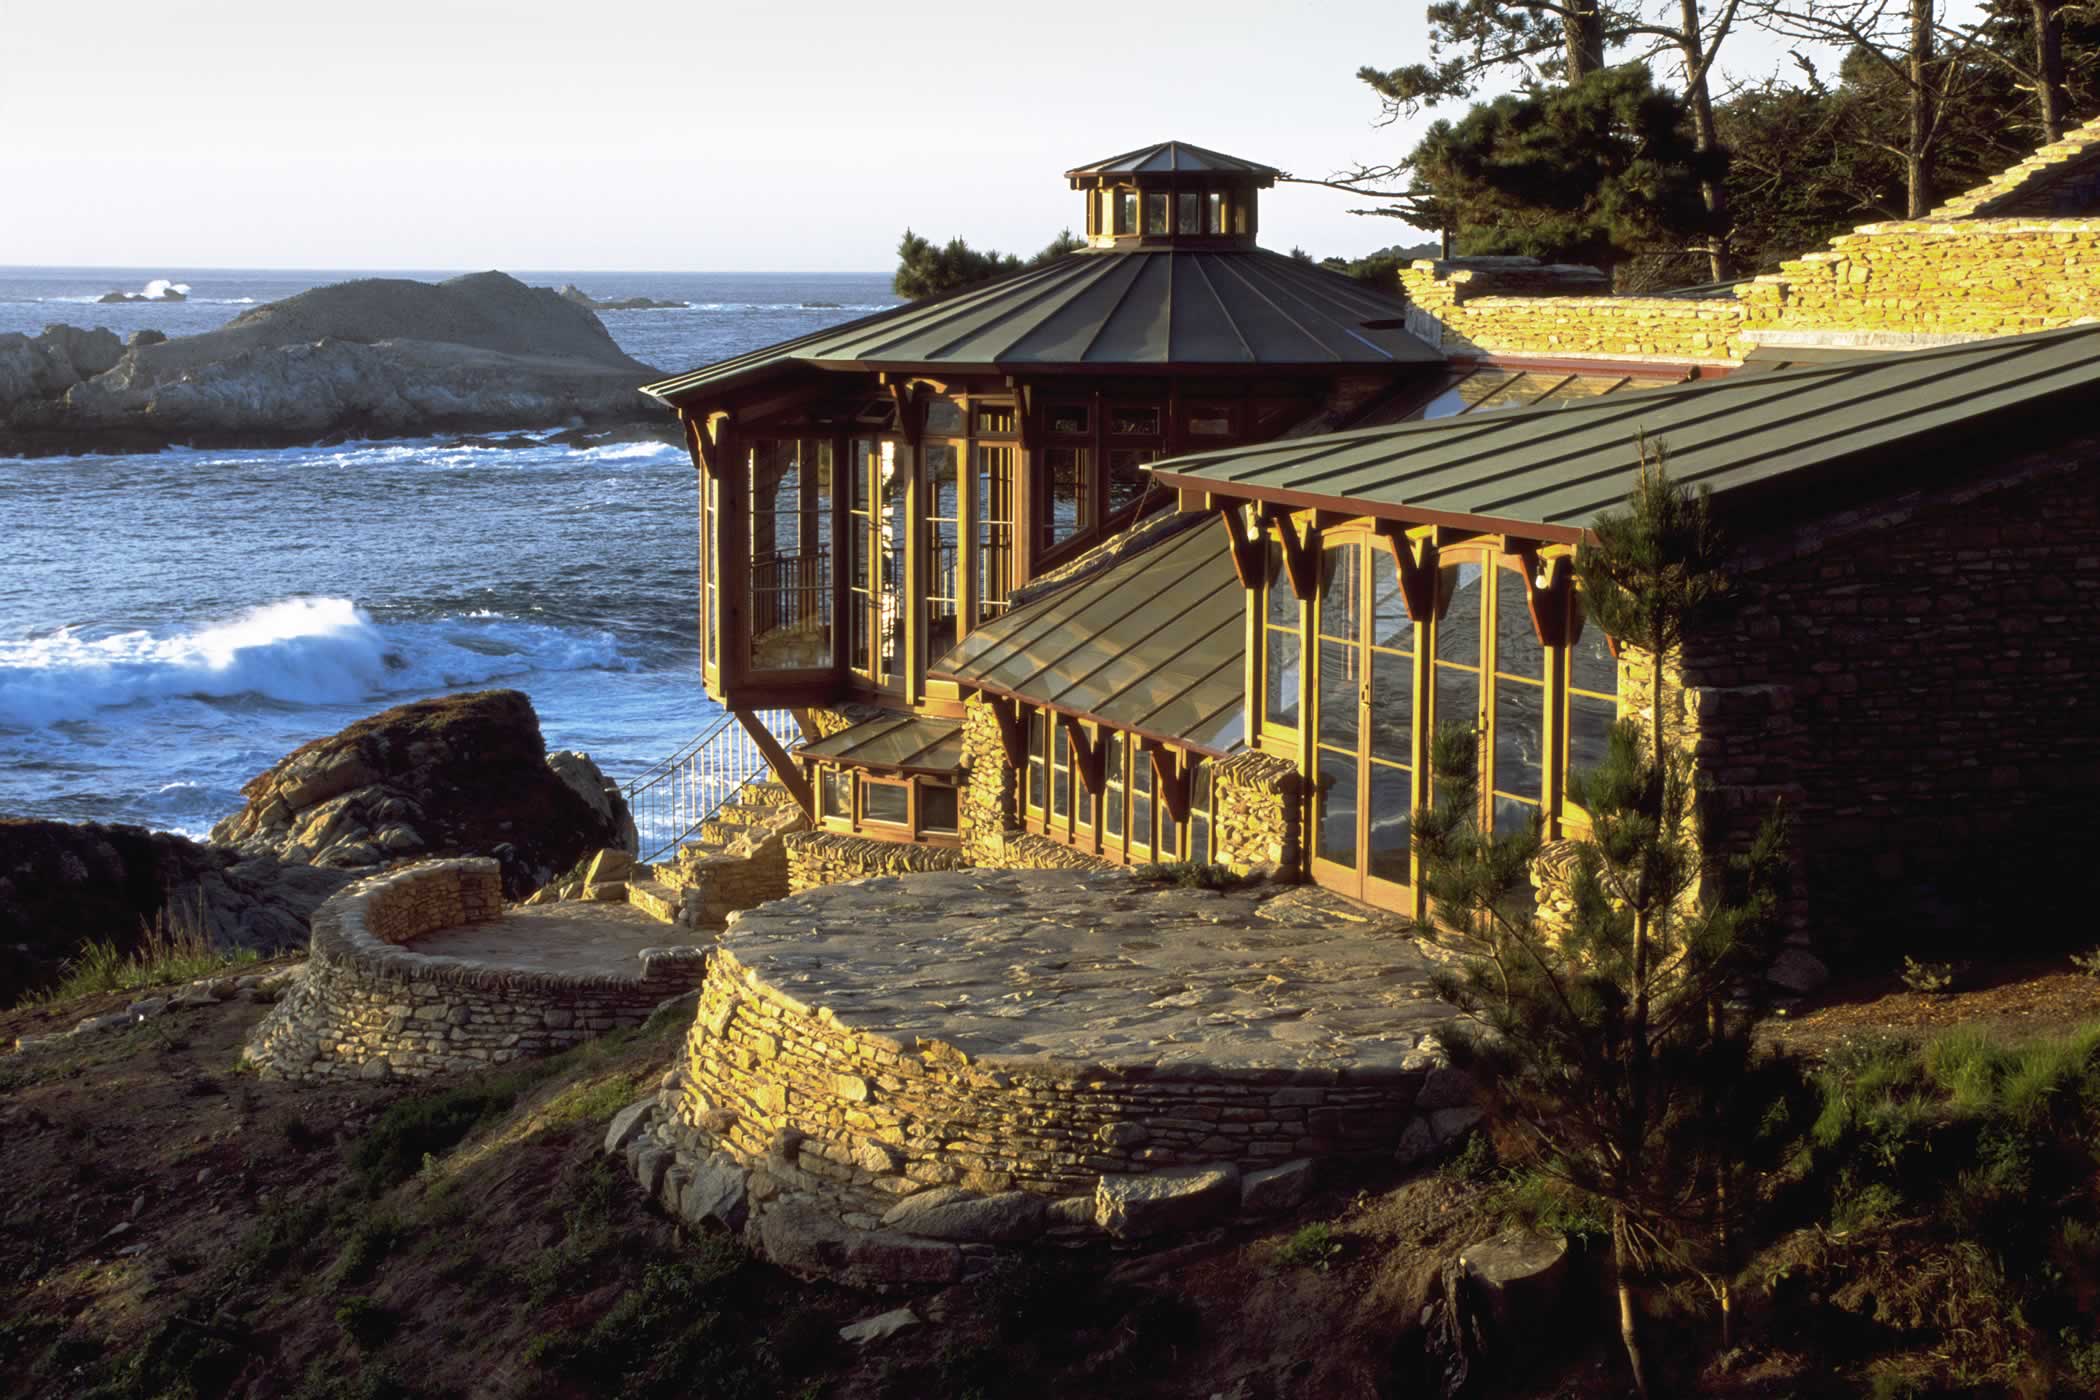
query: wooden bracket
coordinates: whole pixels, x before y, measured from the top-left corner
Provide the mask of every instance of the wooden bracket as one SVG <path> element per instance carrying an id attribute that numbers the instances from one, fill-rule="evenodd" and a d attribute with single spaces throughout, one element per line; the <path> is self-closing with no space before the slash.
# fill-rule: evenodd
<path id="1" fill-rule="evenodd" d="M 1233 504 L 1216 506 L 1216 512 L 1232 543 L 1232 560 L 1236 576 L 1247 591 L 1257 591 L 1264 583 L 1261 541 L 1247 538 L 1239 507 Z"/>
<path id="2" fill-rule="evenodd" d="M 1264 509 L 1262 519 L 1275 527 L 1281 543 L 1285 569 L 1295 596 L 1299 601 L 1308 602 L 1313 600 L 1317 586 L 1318 557 L 1313 528 L 1309 525 L 1301 534 L 1293 515 L 1287 508 L 1272 507 Z"/>
<path id="3" fill-rule="evenodd" d="M 687 446 L 696 470 L 707 470 L 709 453 L 705 434 L 700 424 L 687 410 L 679 409 L 678 413 Z"/>
<path id="4" fill-rule="evenodd" d="M 1006 697 L 986 694 L 984 698 L 993 715 L 998 726 L 1003 751 L 1007 761 L 1017 769 L 1025 768 L 1028 760 L 1027 724 L 1019 701 Z"/>
<path id="5" fill-rule="evenodd" d="M 1185 823 L 1188 819 L 1191 796 L 1192 765 L 1186 752 L 1172 749 L 1158 740 L 1144 739 L 1141 746 L 1151 758 L 1157 793 L 1176 823 Z"/>
<path id="6" fill-rule="evenodd" d="M 816 819 L 814 794 L 806 776 L 751 709 L 736 708 L 731 711 L 752 739 L 775 776 L 790 792 L 804 813 L 813 823 Z"/>
<path id="7" fill-rule="evenodd" d="M 909 385 L 903 382 L 885 378 L 885 383 L 897 407 L 899 429 L 909 447 L 916 451 L 919 446 L 921 436 L 920 423 L 914 411 L 915 403 L 913 394 Z"/>
<path id="8" fill-rule="evenodd" d="M 1573 584 L 1572 561 L 1562 554 L 1541 561 L 1537 541 L 1509 540 L 1506 550 L 1523 562 L 1527 605 L 1535 633 L 1542 645 L 1549 647 L 1565 645 L 1572 640 L 1571 623 Z"/>
<path id="9" fill-rule="evenodd" d="M 1375 530 L 1395 561 L 1404 603 L 1411 621 L 1421 624 L 1430 621 L 1436 606 L 1437 573 L 1434 543 L 1428 538 L 1410 538 L 1403 524 L 1397 521 L 1379 520 Z"/>
<path id="10" fill-rule="evenodd" d="M 1089 740 L 1082 723 L 1076 716 L 1059 715 L 1058 719 L 1064 726 L 1083 781 L 1089 793 L 1100 793 L 1103 788 L 1105 761 L 1105 745 L 1099 737 Z"/>

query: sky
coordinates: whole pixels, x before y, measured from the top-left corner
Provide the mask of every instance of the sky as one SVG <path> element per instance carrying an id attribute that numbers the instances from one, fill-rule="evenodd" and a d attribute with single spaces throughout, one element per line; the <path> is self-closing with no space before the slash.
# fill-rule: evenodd
<path id="1" fill-rule="evenodd" d="M 1156 141 L 1178 138 L 1310 176 L 1403 155 L 1430 116 L 1386 128 L 1356 68 L 1416 61 L 1424 50 L 1419 0 L 1127 0 L 1095 6 L 817 0 L 548 3 L 543 0 L 374 0 L 328 7 L 277 0 L 116 0 L 91 7 L 45 0 L 0 0 L 0 266 L 887 271 L 902 230 L 1029 253 L 1084 216 L 1063 170 Z M 1420 236 L 1394 221 L 1350 216 L 1351 196 L 1285 184 L 1263 196 L 1263 244 L 1349 257 Z M 1742 77 L 1772 71 L 1780 57 L 1770 44 L 1751 44 L 1733 66 Z"/>

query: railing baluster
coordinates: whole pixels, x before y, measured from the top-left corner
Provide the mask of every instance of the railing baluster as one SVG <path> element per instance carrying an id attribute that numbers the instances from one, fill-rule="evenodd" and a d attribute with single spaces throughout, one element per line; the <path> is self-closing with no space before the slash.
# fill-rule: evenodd
<path id="1" fill-rule="evenodd" d="M 625 796 L 637 827 L 642 860 L 646 863 L 677 847 L 728 804 L 740 798 L 745 788 L 764 773 L 767 765 L 754 740 L 733 716 L 727 716 L 674 755 L 625 787 Z M 786 747 L 795 743 L 792 716 L 787 710 L 758 711 L 757 719 Z"/>

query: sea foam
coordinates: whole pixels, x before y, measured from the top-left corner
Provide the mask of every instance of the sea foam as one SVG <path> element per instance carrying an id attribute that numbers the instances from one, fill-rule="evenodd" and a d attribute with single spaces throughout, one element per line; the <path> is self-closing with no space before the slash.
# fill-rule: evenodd
<path id="1" fill-rule="evenodd" d="M 85 718 L 100 710 L 179 698 L 211 700 L 250 697 L 290 704 L 341 706 L 383 696 L 437 691 L 545 670 L 629 669 L 611 635 L 501 619 L 454 617 L 380 624 L 348 598 L 285 599 L 203 627 L 157 632 L 145 629 L 95 636 L 70 627 L 23 641 L 0 641 L 0 727 L 33 729 Z"/>

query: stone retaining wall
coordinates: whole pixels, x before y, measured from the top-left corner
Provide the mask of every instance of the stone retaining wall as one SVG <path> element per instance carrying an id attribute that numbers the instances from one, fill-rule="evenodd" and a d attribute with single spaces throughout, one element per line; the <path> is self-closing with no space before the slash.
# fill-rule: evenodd
<path id="1" fill-rule="evenodd" d="M 1251 751 L 1212 761 L 1213 840 L 1214 860 L 1241 875 L 1265 869 L 1293 879 L 1304 877 L 1302 779 L 1293 763 L 1274 755 Z"/>
<path id="2" fill-rule="evenodd" d="M 253 1032 L 243 1057 L 268 1076 L 295 1079 L 418 1077 L 450 1071 L 474 1070 L 568 1047 L 614 1028 L 641 1023 L 662 1001 L 688 992 L 702 977 L 705 955 L 699 948 L 647 949 L 637 977 L 561 974 L 492 967 L 411 951 L 398 945 L 439 929 L 496 919 L 503 913 L 498 862 L 491 859 L 457 859 L 406 866 L 347 886 L 315 911 L 307 974 Z"/>
<path id="3" fill-rule="evenodd" d="M 1087 1066 L 1044 1057 L 969 1056 L 936 1041 L 910 1044 L 853 1029 L 764 981 L 723 948 L 713 958 L 680 1066 L 657 1096 L 617 1120 L 606 1148 L 622 1152 L 644 1188 L 674 1214 L 736 1229 L 781 1267 L 865 1284 L 946 1283 L 986 1269 L 1002 1248 L 1045 1237 L 1069 1241 L 1166 1237 L 1244 1212 L 1256 1214 L 1295 1206 L 1313 1186 L 1322 1159 L 1362 1156 L 1416 1163 L 1455 1143 L 1480 1120 L 1471 1081 L 1425 1050 L 1403 1068 L 1224 1070 L 1186 1063 L 1169 1068 Z"/>
<path id="4" fill-rule="evenodd" d="M 795 893 L 818 886 L 868 877 L 960 868 L 966 863 L 960 849 L 877 840 L 834 831 L 811 831 L 792 834 L 784 839 L 788 892 Z"/>

